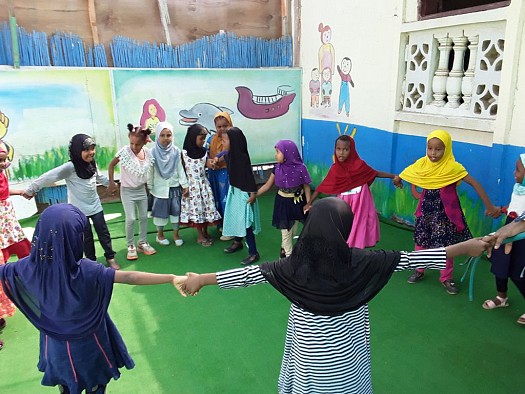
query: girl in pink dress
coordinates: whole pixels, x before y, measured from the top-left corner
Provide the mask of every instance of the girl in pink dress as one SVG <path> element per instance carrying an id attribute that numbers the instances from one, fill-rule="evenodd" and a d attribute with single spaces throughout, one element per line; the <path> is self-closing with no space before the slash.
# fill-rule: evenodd
<path id="1" fill-rule="evenodd" d="M 396 175 L 389 173 L 375 170 L 360 158 L 355 148 L 355 140 L 347 135 L 342 135 L 337 138 L 335 146 L 335 161 L 332 165 L 326 177 L 313 193 L 312 197 L 305 207 L 305 211 L 309 210 L 312 203 L 320 193 L 336 195 L 351 207 L 354 217 L 352 228 L 347 241 L 348 246 L 358 248 L 373 247 L 379 240 L 379 222 L 373 198 L 369 187 L 376 177 L 393 179 Z"/>

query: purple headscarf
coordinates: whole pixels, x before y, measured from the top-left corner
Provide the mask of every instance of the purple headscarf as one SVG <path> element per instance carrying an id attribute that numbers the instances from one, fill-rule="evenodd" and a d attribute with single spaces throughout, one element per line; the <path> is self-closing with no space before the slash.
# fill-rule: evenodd
<path id="1" fill-rule="evenodd" d="M 111 297 L 115 271 L 93 261 L 82 258 L 83 250 L 83 231 L 88 222 L 84 214 L 75 206 L 68 204 L 57 204 L 45 209 L 36 226 L 30 255 L 16 262 L 0 266 L 0 280 L 6 294 L 38 330 L 47 335 L 60 340 L 73 340 L 92 334 L 105 318 Z"/>
<path id="2" fill-rule="evenodd" d="M 275 169 L 275 184 L 278 188 L 289 189 L 297 187 L 301 185 L 311 183 L 311 179 L 307 169 L 304 164 L 296 144 L 290 140 L 281 140 L 276 143 L 275 147 L 284 154 L 284 162 L 276 164 Z"/>

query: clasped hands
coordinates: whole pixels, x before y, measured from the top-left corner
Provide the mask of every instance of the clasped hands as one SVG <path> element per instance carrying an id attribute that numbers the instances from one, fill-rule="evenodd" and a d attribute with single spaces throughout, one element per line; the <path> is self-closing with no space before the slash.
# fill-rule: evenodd
<path id="1" fill-rule="evenodd" d="M 189 295 L 196 296 L 203 285 L 200 279 L 200 275 L 192 272 L 188 272 L 183 276 L 175 276 L 175 279 L 173 280 L 173 284 L 182 296 L 185 297 Z"/>

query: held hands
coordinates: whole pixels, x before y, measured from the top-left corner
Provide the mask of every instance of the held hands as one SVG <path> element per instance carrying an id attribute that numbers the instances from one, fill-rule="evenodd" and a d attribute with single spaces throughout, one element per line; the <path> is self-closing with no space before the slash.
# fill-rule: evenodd
<path id="1" fill-rule="evenodd" d="M 186 279 L 182 289 L 186 295 L 196 296 L 200 290 L 203 286 L 203 285 L 200 279 L 200 275 L 192 272 L 190 272 L 186 273 Z"/>
<path id="2" fill-rule="evenodd" d="M 305 204 L 303 208 L 304 215 L 305 214 L 310 210 L 312 204 L 309 202 Z"/>
<path id="3" fill-rule="evenodd" d="M 255 193 L 250 193 L 250 196 L 247 201 L 247 204 L 249 204 L 253 205 L 255 202 L 257 197 L 257 193 L 253 192 Z"/>
<path id="4" fill-rule="evenodd" d="M 21 196 L 28 200 L 30 200 L 35 196 L 30 194 L 29 194 L 27 190 L 26 190 L 20 193 Z"/>
<path id="5" fill-rule="evenodd" d="M 182 191 L 182 196 L 187 197 L 188 197 L 189 193 L 189 188 L 185 187 L 187 188 L 183 188 Z"/>
<path id="6" fill-rule="evenodd" d="M 187 276 L 182 276 L 174 275 L 173 281 L 173 285 L 184 298 L 185 296 L 186 298 L 187 294 L 184 290 L 184 285 L 187 279 Z"/>
<path id="7" fill-rule="evenodd" d="M 112 195 L 116 194 L 116 193 L 118 189 L 118 187 L 116 183 L 117 182 L 111 181 L 108 186 L 107 191 L 108 194 Z"/>
<path id="8" fill-rule="evenodd" d="M 502 212 L 502 208 L 497 206 L 494 206 L 492 205 L 485 210 L 485 214 L 486 216 L 490 216 L 495 219 L 496 219 L 500 216 Z"/>
<path id="9" fill-rule="evenodd" d="M 397 175 L 391 180 L 396 188 L 398 188 L 402 189 L 403 187 L 403 183 L 401 178 Z"/>

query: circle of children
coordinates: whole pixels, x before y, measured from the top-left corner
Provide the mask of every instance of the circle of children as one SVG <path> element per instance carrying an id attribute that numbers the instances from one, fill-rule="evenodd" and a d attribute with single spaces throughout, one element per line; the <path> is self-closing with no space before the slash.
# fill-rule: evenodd
<path id="1" fill-rule="evenodd" d="M 497 218 L 502 210 L 492 204 L 483 188 L 453 156 L 451 136 L 441 129 L 428 134 L 426 154 L 397 175 L 375 170 L 358 156 L 353 138 L 342 134 L 335 142 L 335 160 L 321 184 L 311 193 L 311 180 L 295 142 L 280 139 L 275 145 L 275 166 L 266 183 L 258 189 L 253 174 L 246 137 L 233 123 L 228 113 L 220 112 L 215 117 L 216 132 L 205 150 L 208 129 L 196 123 L 188 128 L 182 151 L 173 142 L 173 125 L 163 121 L 156 126 L 155 146 L 148 150 L 149 131 L 129 124 L 129 144 L 118 151 L 108 168 L 108 178 L 98 172 L 95 160 L 96 141 L 83 133 L 72 137 L 69 147 L 70 161 L 40 176 L 25 190 L 10 190 L 4 170 L 8 167 L 7 149 L 0 149 L 1 238 L 0 293 L 1 330 L 15 310 L 14 304 L 41 333 L 38 368 L 43 374 L 42 385 L 59 386 L 61 393 L 104 393 L 110 378 L 119 379 L 119 367 L 133 368 L 133 362 L 118 331 L 107 313 L 114 283 L 141 285 L 172 283 L 183 296 L 196 295 L 204 285 L 216 285 L 226 289 L 269 283 L 291 303 L 278 389 L 279 393 L 338 392 L 372 393 L 367 304 L 388 281 L 394 271 L 413 270 L 407 282 L 416 284 L 424 278 L 425 268 L 441 270 L 440 280 L 448 294 L 459 293 L 452 276 L 455 255 L 477 256 L 486 251 L 492 252 L 492 271 L 496 276 L 497 296 L 482 303 L 485 310 L 508 306 L 507 282 L 510 277 L 525 298 L 525 241 L 517 241 L 508 255 L 499 246 L 503 239 L 517 233 L 515 216 L 525 210 L 525 153 L 516 161 L 515 184 L 508 211 L 507 226 L 481 239 L 472 237 L 462 212 L 456 188 L 461 180 L 473 187 L 485 205 L 487 215 Z M 233 240 L 224 253 L 234 253 L 243 249 L 243 237 L 248 245 L 248 255 L 240 262 L 244 267 L 216 273 L 176 275 L 119 270 L 96 187 L 97 183 L 107 186 L 110 193 L 117 192 L 113 168 L 120 165 L 120 194 L 124 210 L 128 260 L 157 253 L 147 240 L 148 202 L 147 189 L 153 198 L 151 210 L 156 230 L 156 247 L 183 246 L 179 225 L 196 228 L 198 243 L 205 248 L 213 244 L 208 227 L 218 225 L 222 232 L 221 240 Z M 370 250 L 379 240 L 379 221 L 369 187 L 376 177 L 391 178 L 396 187 L 403 187 L 403 180 L 424 189 L 415 214 L 415 252 Z M 65 179 L 70 204 L 53 204 L 41 214 L 31 243 L 27 240 L 17 220 L 9 195 L 32 197 L 45 186 Z M 260 259 L 255 237 L 261 228 L 257 198 L 275 185 L 276 189 L 272 225 L 282 232 L 280 260 L 251 265 Z M 91 223 L 97 233 L 108 267 L 97 263 Z M 174 239 L 168 240 L 164 230 L 170 221 Z M 299 221 L 304 224 L 295 246 L 293 242 Z M 134 222 L 139 219 L 138 244 L 134 238 Z M 20 261 L 3 264 L 15 253 Z M 320 193 L 332 195 L 314 202 Z M 525 313 L 517 321 L 525 325 Z"/>

